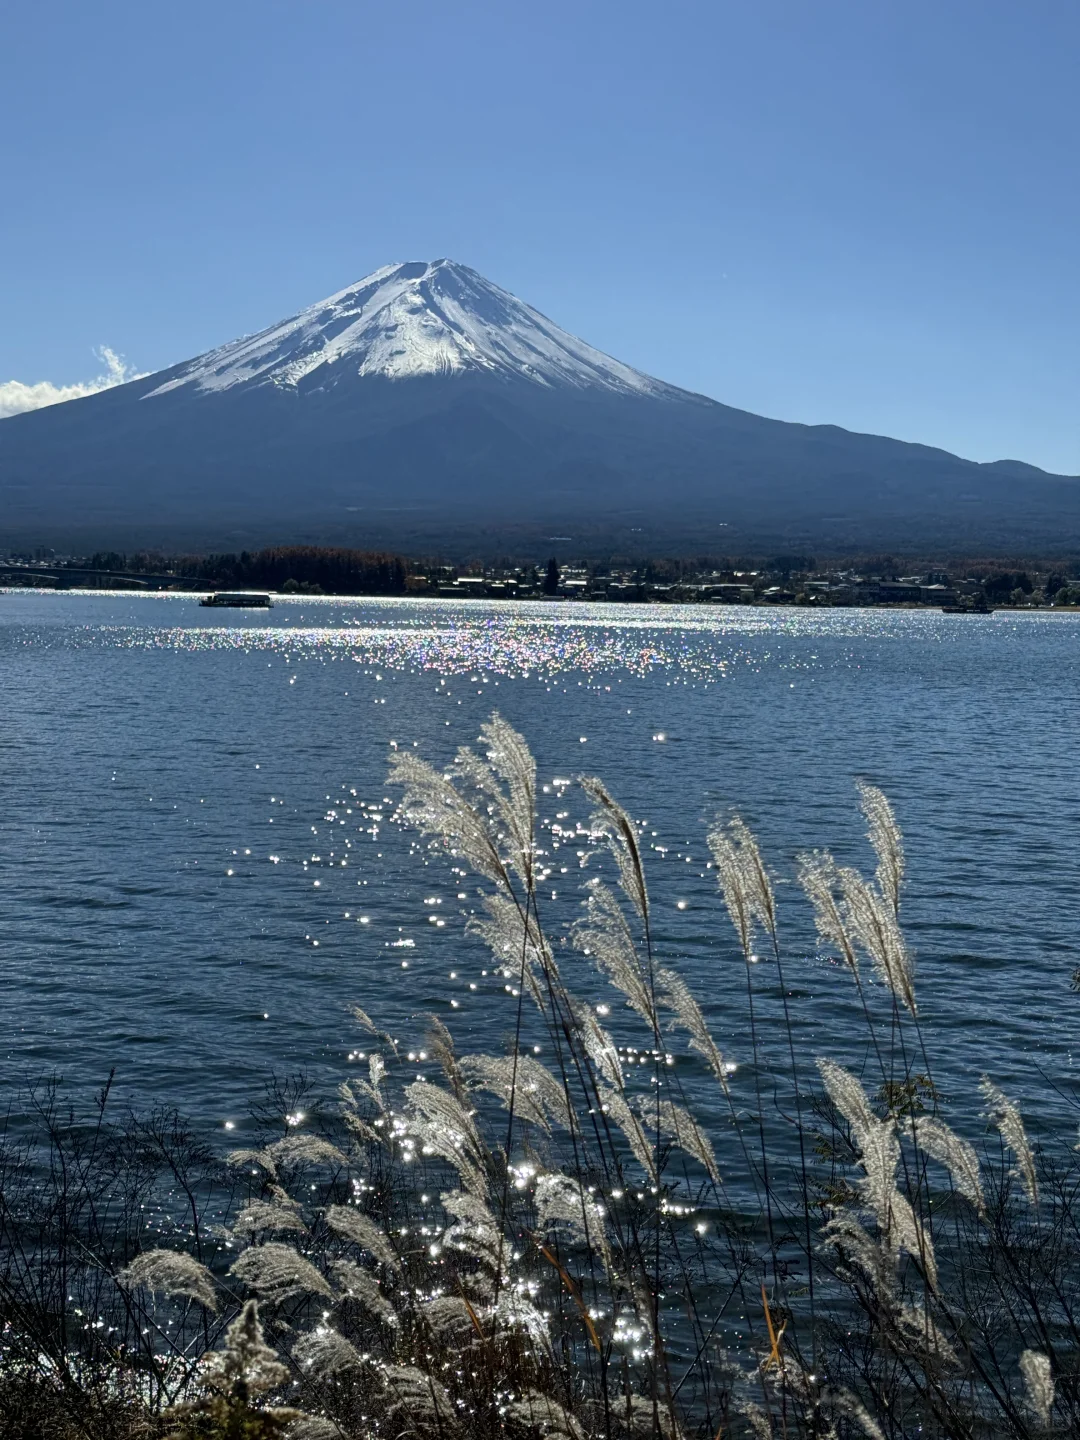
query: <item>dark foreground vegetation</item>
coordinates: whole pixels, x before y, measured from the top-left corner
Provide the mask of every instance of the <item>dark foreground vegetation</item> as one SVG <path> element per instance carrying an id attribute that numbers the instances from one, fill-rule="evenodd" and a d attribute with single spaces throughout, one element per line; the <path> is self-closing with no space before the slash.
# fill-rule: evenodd
<path id="1" fill-rule="evenodd" d="M 541 563 L 523 564 L 509 560 L 455 566 L 388 553 L 315 546 L 279 546 L 252 552 L 172 556 L 155 553 L 98 552 L 88 557 L 59 557 L 41 552 L 0 561 L 0 582 L 55 587 L 129 588 L 147 590 L 241 589 L 312 595 L 434 595 L 450 598 L 549 598 L 639 602 L 784 604 L 806 606 L 887 605 L 949 607 L 980 610 L 1000 606 L 1080 606 L 1080 562 L 1012 562 L 999 560 L 903 561 L 889 555 L 870 555 L 839 563 L 795 553 L 745 559 L 717 556 L 564 562 L 553 556 Z"/>
<path id="2" fill-rule="evenodd" d="M 595 809 L 587 835 L 608 857 L 586 885 L 583 917 L 558 947 L 544 915 L 556 839 L 538 829 L 535 766 L 522 738 L 496 717 L 445 774 L 404 750 L 393 757 L 401 821 L 419 832 L 450 873 L 485 885 L 483 917 L 475 926 L 504 984 L 510 1031 L 500 1053 L 459 1052 L 443 1019 L 429 1017 L 426 1039 L 390 1037 L 357 1010 L 362 1045 L 333 1110 L 319 1115 L 296 1084 L 274 1085 L 254 1111 L 246 1148 L 220 1156 L 173 1113 L 117 1114 L 106 1090 L 90 1114 L 70 1113 L 46 1084 L 10 1107 L 0 1158 L 0 1430 L 3 1437 L 263 1436 L 506 1440 L 758 1437 L 1042 1437 L 1080 1434 L 1080 1165 L 1070 1137 L 1036 1146 L 1014 1102 L 986 1075 L 979 1095 L 943 1095 L 900 921 L 905 864 L 900 834 L 886 799 L 869 785 L 860 794 L 877 871 L 870 878 L 818 852 L 797 857 L 795 872 L 833 966 L 813 969 L 864 1022 L 844 1056 L 807 1053 L 796 1010 L 809 960 L 789 952 L 774 882 L 751 833 L 738 819 L 709 834 L 717 897 L 717 1011 L 741 1021 L 737 1054 L 720 1054 L 698 997 L 653 951 L 653 913 L 636 824 L 596 779 L 581 781 Z"/>

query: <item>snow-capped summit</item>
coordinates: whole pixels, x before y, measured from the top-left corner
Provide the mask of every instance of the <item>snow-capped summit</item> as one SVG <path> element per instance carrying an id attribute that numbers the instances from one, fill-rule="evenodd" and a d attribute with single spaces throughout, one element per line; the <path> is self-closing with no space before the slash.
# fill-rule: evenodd
<path id="1" fill-rule="evenodd" d="M 190 385 L 207 392 L 268 383 L 286 390 L 331 388 L 345 377 L 383 376 L 394 380 L 475 371 L 527 380 L 544 387 L 598 388 L 618 393 L 665 397 L 682 393 L 615 360 L 563 330 L 534 309 L 464 265 L 443 259 L 386 266 L 310 308 L 257 334 L 227 344 L 179 367 L 167 382 L 148 392 L 147 399 Z"/>

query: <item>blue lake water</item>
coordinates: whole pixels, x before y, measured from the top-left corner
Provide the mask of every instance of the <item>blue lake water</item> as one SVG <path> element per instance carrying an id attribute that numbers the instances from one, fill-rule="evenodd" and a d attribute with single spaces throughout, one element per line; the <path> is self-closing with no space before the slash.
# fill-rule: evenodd
<path id="1" fill-rule="evenodd" d="M 946 1087 L 967 1102 L 983 1069 L 1022 1096 L 1044 1070 L 1062 1090 L 1061 1110 L 1032 1117 L 1037 1125 L 1063 1125 L 1076 1088 L 1079 999 L 1070 986 L 1080 934 L 1077 709 L 1080 692 L 1080 619 L 1039 613 L 970 618 L 935 613 L 290 599 L 268 612 L 206 612 L 190 597 L 0 593 L 0 1066 L 4 1082 L 59 1071 L 73 1092 L 97 1087 L 114 1067 L 120 1095 L 173 1102 L 212 1128 L 241 1116 L 268 1074 L 306 1070 L 330 1095 L 363 1039 L 348 1011 L 356 1003 L 406 1041 L 420 1041 L 427 1011 L 496 1048 L 512 1022 L 512 1005 L 463 922 L 477 891 L 393 824 L 385 761 L 392 742 L 444 763 L 495 707 L 525 734 L 538 757 L 546 819 L 556 825 L 549 923 L 561 935 L 575 915 L 584 879 L 571 830 L 590 810 L 581 792 L 556 782 L 595 772 L 645 825 L 660 952 L 683 970 L 736 1063 L 745 1055 L 744 972 L 706 860 L 705 830 L 737 809 L 754 827 L 776 875 L 800 1047 L 849 1059 L 864 1047 L 848 979 L 817 952 L 809 912 L 791 881 L 796 851 L 827 845 L 843 860 L 869 866 L 854 781 L 867 776 L 889 793 L 905 831 L 910 869 L 905 908 L 929 1044 Z M 582 988 L 599 990 L 583 960 L 576 960 Z"/>

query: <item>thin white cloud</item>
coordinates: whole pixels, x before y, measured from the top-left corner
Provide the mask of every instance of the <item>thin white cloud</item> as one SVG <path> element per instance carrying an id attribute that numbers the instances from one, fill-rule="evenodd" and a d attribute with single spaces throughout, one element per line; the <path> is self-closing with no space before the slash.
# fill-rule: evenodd
<path id="1" fill-rule="evenodd" d="M 103 346 L 94 353 L 106 369 L 94 380 L 61 386 L 45 381 L 29 384 L 14 380 L 0 383 L 0 419 L 24 412 L 88 396 L 141 377 L 125 360 L 108 346 Z"/>

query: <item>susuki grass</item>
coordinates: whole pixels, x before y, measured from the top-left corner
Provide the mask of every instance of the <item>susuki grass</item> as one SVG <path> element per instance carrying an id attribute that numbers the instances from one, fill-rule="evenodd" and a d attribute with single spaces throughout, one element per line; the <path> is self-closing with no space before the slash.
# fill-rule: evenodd
<path id="1" fill-rule="evenodd" d="M 428 1018 L 420 1079 L 413 1052 L 358 1011 L 368 1069 L 343 1079 L 336 1116 L 309 1129 L 286 1094 L 256 1143 L 223 1158 L 209 1154 L 174 1116 L 111 1118 L 106 1095 L 90 1119 L 64 1113 L 47 1087 L 12 1117 L 0 1161 L 0 1316 L 3 1352 L 0 1433 L 53 1435 L 557 1437 L 1044 1436 L 1080 1430 L 1077 1380 L 1080 1168 L 1068 1142 L 1051 1151 L 1032 1144 L 1015 1102 L 987 1075 L 979 1107 L 947 1106 L 938 1086 L 901 919 L 905 864 L 900 832 L 885 796 L 864 784 L 859 794 L 877 867 L 870 878 L 820 852 L 796 857 L 797 874 L 838 985 L 851 988 L 866 1029 L 847 1055 L 812 1055 L 800 1038 L 776 888 L 753 834 L 738 818 L 709 834 L 720 924 L 730 924 L 742 959 L 740 984 L 725 976 L 725 1004 L 743 1016 L 736 1055 L 721 1052 L 690 982 L 659 959 L 639 828 L 599 779 L 581 780 L 610 862 L 585 881 L 580 919 L 558 944 L 548 923 L 535 765 L 523 738 L 496 716 L 445 772 L 404 750 L 391 756 L 400 814 L 448 868 L 472 871 L 485 889 L 473 932 L 488 948 L 511 1001 L 511 1027 L 497 1053 L 461 1052 L 442 1018 Z M 619 1004 L 595 1004 L 596 984 L 607 986 Z"/>

